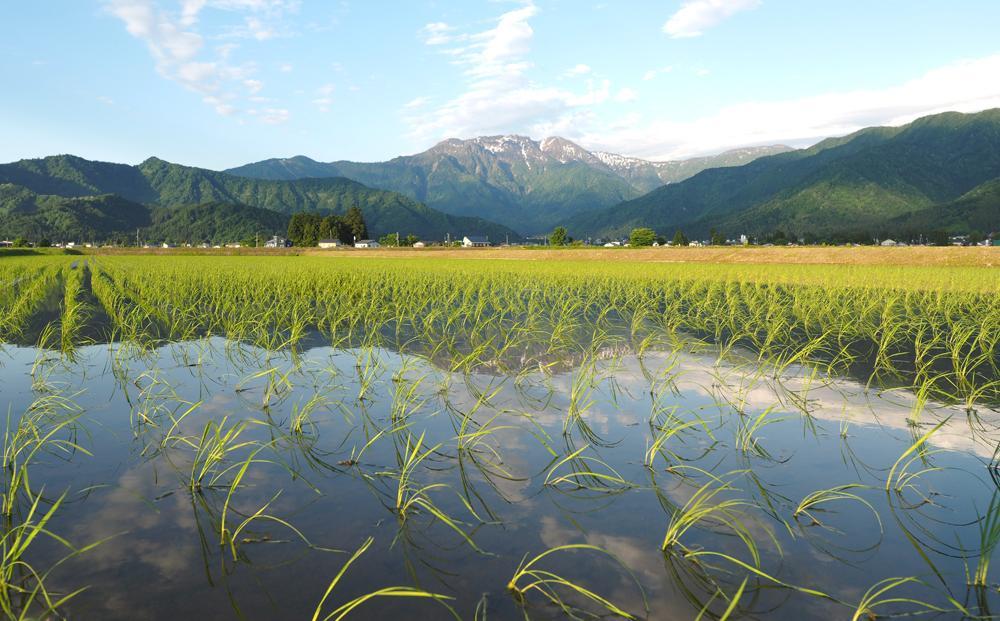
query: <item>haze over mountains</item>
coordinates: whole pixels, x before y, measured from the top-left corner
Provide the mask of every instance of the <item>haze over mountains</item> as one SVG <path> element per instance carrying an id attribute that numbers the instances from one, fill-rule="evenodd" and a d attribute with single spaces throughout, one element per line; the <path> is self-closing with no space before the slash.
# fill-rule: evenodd
<path id="1" fill-rule="evenodd" d="M 268 160 L 218 173 L 150 158 L 137 166 L 92 161 L 66 155 L 0 165 L 0 236 L 107 238 L 141 229 L 170 240 L 233 239 L 253 233 L 280 233 L 292 212 L 344 213 L 351 205 L 361 207 L 373 236 L 396 232 L 433 240 L 477 234 L 497 242 L 565 225 L 575 238 L 619 237 L 636 227 L 650 227 L 666 237 L 681 229 L 690 236 L 705 237 L 712 228 L 730 237 L 774 232 L 825 237 L 921 234 L 940 229 L 955 233 L 1000 231 L 1000 108 L 972 114 L 948 113 L 929 116 L 899 127 L 874 127 L 795 151 L 779 146 L 732 151 L 712 158 L 660 163 L 590 151 L 560 137 L 536 141 L 516 135 L 445 141 L 425 152 L 380 163 L 316 162 L 303 157 Z"/>
<path id="2" fill-rule="evenodd" d="M 789 147 L 781 145 L 737 149 L 713 156 L 676 161 L 656 162 L 586 149 L 564 138 L 551 137 L 538 141 L 518 135 L 480 137 L 468 140 L 448 139 L 419 154 L 398 157 L 386 162 L 364 163 L 345 161 L 321 163 L 304 156 L 266 160 L 227 170 L 229 174 L 272 180 L 291 180 L 312 177 L 345 177 L 375 187 L 396 191 L 446 213 L 490 219 L 527 234 L 542 233 L 584 212 L 611 206 L 640 196 L 662 185 L 682 181 L 708 168 L 743 165 L 761 156 L 790 151 Z"/>

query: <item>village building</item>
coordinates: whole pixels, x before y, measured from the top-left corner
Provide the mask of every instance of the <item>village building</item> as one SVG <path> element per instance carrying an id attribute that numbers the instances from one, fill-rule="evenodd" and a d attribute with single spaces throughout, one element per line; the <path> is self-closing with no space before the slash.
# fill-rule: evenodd
<path id="1" fill-rule="evenodd" d="M 322 239 L 318 241 L 318 247 L 322 249 L 326 249 L 337 248 L 342 247 L 344 244 L 337 239 Z"/>
<path id="2" fill-rule="evenodd" d="M 489 242 L 488 237 L 482 236 L 463 236 L 462 247 L 486 247 L 491 246 Z"/>
<path id="3" fill-rule="evenodd" d="M 357 240 L 354 245 L 355 248 L 378 248 L 381 246 L 377 241 L 369 239 L 363 240 Z"/>

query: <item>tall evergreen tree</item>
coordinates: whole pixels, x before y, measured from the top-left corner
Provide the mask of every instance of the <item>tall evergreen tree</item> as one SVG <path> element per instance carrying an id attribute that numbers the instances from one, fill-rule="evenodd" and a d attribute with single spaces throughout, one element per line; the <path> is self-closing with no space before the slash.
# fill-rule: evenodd
<path id="1" fill-rule="evenodd" d="M 368 229 L 361 211 L 357 206 L 352 206 L 347 211 L 344 217 L 345 222 L 347 227 L 351 232 L 354 238 L 354 241 L 368 238 Z"/>

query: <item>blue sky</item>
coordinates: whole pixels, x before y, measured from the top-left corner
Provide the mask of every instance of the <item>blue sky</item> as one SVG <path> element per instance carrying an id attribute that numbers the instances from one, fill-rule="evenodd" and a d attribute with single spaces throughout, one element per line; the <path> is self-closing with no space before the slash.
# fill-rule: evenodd
<path id="1" fill-rule="evenodd" d="M 6 86 L 0 100 L 0 162 L 65 152 L 102 160 L 136 163 L 150 156 L 219 169 L 261 159 L 304 154 L 319 160 L 381 160 L 426 149 L 442 138 L 505 133 L 564 136 L 590 148 L 655 159 L 671 159 L 717 152 L 731 147 L 782 142 L 798 146 L 874 124 L 898 124 L 930 112 L 1000 107 L 1000 3 L 995 0 L 658 0 L 390 1 L 228 0 L 51 0 L 7 3 L 0 21 L 0 65 Z"/>

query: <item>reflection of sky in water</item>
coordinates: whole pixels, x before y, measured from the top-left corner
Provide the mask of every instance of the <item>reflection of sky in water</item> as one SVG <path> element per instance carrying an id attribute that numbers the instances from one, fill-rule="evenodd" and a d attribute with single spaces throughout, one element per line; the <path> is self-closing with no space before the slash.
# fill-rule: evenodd
<path id="1" fill-rule="evenodd" d="M 775 379 L 773 371 L 677 352 L 597 361 L 594 377 L 581 376 L 581 370 L 510 377 L 483 374 L 451 375 L 424 361 L 376 350 L 374 368 L 362 353 L 315 347 L 294 359 L 209 339 L 115 361 L 106 345 L 83 348 L 74 364 L 51 361 L 35 373 L 84 409 L 79 440 L 94 456 L 43 457 L 32 471 L 33 485 L 71 492 L 51 528 L 78 544 L 110 539 L 52 574 L 56 588 L 92 587 L 69 605 L 74 618 L 306 618 L 347 556 L 317 547 L 354 551 L 370 534 L 377 542 L 348 573 L 332 598 L 338 603 L 383 586 L 412 585 L 457 597 L 453 606 L 468 619 L 483 595 L 489 596 L 489 619 L 521 618 L 504 588 L 522 557 L 559 545 L 585 543 L 601 547 L 620 559 L 642 583 L 654 618 L 693 618 L 710 576 L 733 591 L 745 574 L 723 560 L 707 575 L 680 552 L 665 557 L 660 548 L 672 505 L 683 505 L 706 479 L 695 466 L 732 481 L 739 490 L 721 495 L 756 502 L 744 523 L 759 544 L 763 569 L 785 582 L 817 589 L 853 603 L 879 578 L 918 574 L 930 583 L 899 592 L 941 604 L 945 590 L 933 571 L 941 572 L 954 599 L 967 602 L 961 547 L 978 545 L 977 517 L 995 489 L 985 464 L 993 455 L 998 414 L 981 408 L 973 421 L 963 409 L 930 404 L 917 412 L 913 396 L 900 390 L 880 393 L 850 380 L 813 377 L 800 366 Z M 231 500 L 230 528 L 260 508 L 294 525 L 310 543 L 276 522 L 255 521 L 240 536 L 236 560 L 218 537 L 226 489 L 191 495 L 186 486 L 193 452 L 179 437 L 197 438 L 207 422 L 226 418 L 228 425 L 252 419 L 241 438 L 270 443 Z M 397 461 L 406 433 L 382 434 L 361 456 L 359 466 L 340 465 L 392 420 L 393 398 L 413 388 L 408 432 L 440 447 L 415 473 L 420 484 L 446 483 L 429 493 L 440 509 L 457 518 L 487 555 L 480 554 L 427 514 L 414 514 L 401 529 L 393 510 Z M 558 458 L 586 445 L 577 426 L 564 436 L 563 425 L 575 387 L 595 445 L 583 454 L 603 461 L 634 486 L 611 493 L 542 486 L 549 469 Z M 578 552 L 552 555 L 545 564 L 636 612 L 642 612 L 640 592 L 624 572 L 604 555 Z M 848 611 L 839 604 L 779 589 L 755 589 L 752 582 L 745 601 L 750 613 L 781 618 L 828 618 Z M 949 420 L 930 442 L 934 467 L 890 504 L 883 489 L 889 468 L 914 439 L 948 416 Z M 15 415 L 31 405 L 34 350 L 8 347 L 0 357 L 0 393 Z M 660 457 L 651 472 L 644 464 L 654 406 L 687 422 L 701 417 L 705 424 L 682 431 L 665 445 L 693 476 L 686 481 Z M 791 518 L 795 505 L 810 491 L 853 482 L 869 487 L 855 490 L 878 514 L 855 500 L 832 501 L 815 512 L 822 524 Z M 748 560 L 744 546 L 724 529 L 698 528 L 683 537 L 686 549 L 723 552 Z M 372 604 L 359 617 L 441 618 L 441 607 L 404 600 Z M 465 412 L 492 430 L 475 452 L 459 451 L 455 438 Z M 770 407 L 769 420 L 754 437 L 771 458 L 737 451 L 740 429 Z M 301 437 L 288 433 L 293 420 L 317 394 Z M 532 618 L 559 618 L 554 610 L 533 599 Z M 363 406 L 356 401 L 365 374 L 372 382 Z M 935 568 L 925 562 L 906 533 L 911 533 Z M 55 554 L 51 547 L 39 546 L 41 557 Z M 460 493 L 484 523 L 473 518 Z"/>

